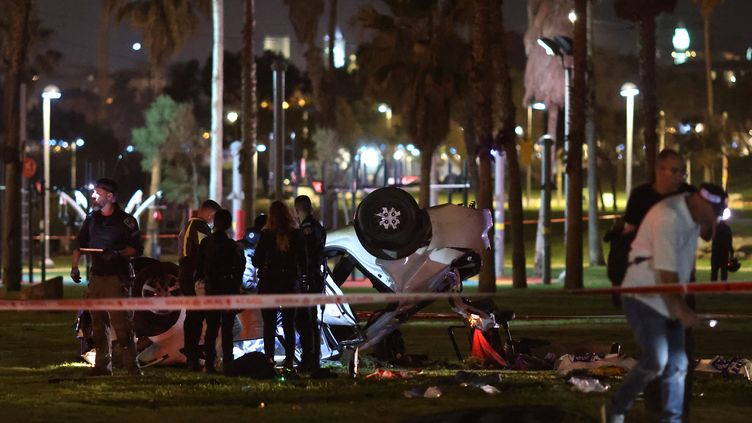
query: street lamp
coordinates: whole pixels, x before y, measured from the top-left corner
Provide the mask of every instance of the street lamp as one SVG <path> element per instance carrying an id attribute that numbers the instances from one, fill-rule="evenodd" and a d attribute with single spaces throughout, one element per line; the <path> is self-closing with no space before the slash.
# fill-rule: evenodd
<path id="1" fill-rule="evenodd" d="M 57 86 L 53 85 L 47 85 L 42 92 L 43 106 L 43 163 L 44 173 L 43 177 L 44 213 L 44 260 L 46 265 L 53 265 L 49 252 L 49 216 L 50 168 L 50 116 L 51 100 L 61 98 L 61 93 Z"/>
<path id="2" fill-rule="evenodd" d="M 392 109 L 386 104 L 382 103 L 378 106 L 378 112 L 379 112 L 386 115 L 385 116 L 387 124 L 387 128 L 391 128 L 392 113 Z"/>
<path id="3" fill-rule="evenodd" d="M 620 89 L 620 95 L 626 98 L 626 172 L 626 194 L 628 197 L 631 191 L 632 179 L 633 134 L 634 112 L 634 97 L 639 94 L 639 90 L 636 85 L 630 82 L 625 82 Z"/>

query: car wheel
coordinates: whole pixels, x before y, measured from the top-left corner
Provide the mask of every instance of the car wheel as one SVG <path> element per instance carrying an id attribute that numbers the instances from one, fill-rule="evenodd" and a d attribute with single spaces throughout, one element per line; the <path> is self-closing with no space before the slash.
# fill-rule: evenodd
<path id="1" fill-rule="evenodd" d="M 177 278 L 179 267 L 173 263 L 159 261 L 151 259 L 148 261 L 142 260 L 137 266 L 134 262 L 134 269 L 138 268 L 132 291 L 134 297 L 148 298 L 181 295 Z M 158 335 L 167 331 L 177 322 L 180 316 L 180 310 L 150 310 L 146 311 L 135 311 L 134 316 L 134 323 L 136 335 L 140 337 L 149 337 Z"/>
<path id="2" fill-rule="evenodd" d="M 426 211 L 419 208 L 413 197 L 405 191 L 394 187 L 385 187 L 374 191 L 363 200 L 358 207 L 354 221 L 354 227 L 359 240 L 365 249 L 376 257 L 384 259 L 397 259 L 405 257 L 411 254 L 420 247 L 426 244 L 430 236 L 431 230 L 430 219 Z"/>

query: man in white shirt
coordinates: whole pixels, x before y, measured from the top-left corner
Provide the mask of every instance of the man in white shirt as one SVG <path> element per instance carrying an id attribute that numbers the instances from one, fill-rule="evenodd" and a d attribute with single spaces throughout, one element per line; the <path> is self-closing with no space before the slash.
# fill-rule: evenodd
<path id="1" fill-rule="evenodd" d="M 652 380 L 660 378 L 663 388 L 663 401 L 662 422 L 681 422 L 684 397 L 684 382 L 688 364 L 685 348 L 685 327 L 695 326 L 699 319 L 680 294 L 632 294 L 623 296 L 623 309 L 642 353 L 638 363 L 625 378 L 606 410 L 606 422 L 623 422 L 625 414 L 639 394 Z M 645 217 L 631 246 L 629 266 L 622 287 L 653 286 L 663 284 L 688 283 L 694 266 L 698 236 L 710 241 L 717 221 L 727 204 L 727 194 L 721 187 L 704 183 L 694 194 L 679 194 L 667 198 L 653 206 Z"/>

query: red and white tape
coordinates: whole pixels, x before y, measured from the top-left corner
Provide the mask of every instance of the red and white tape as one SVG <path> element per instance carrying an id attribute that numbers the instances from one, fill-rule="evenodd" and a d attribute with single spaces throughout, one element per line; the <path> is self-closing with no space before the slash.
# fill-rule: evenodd
<path id="1" fill-rule="evenodd" d="M 259 309 L 281 307 L 306 307 L 325 304 L 348 304 L 353 305 L 404 302 L 416 302 L 463 298 L 493 297 L 498 294 L 488 293 L 397 293 L 391 294 L 379 293 L 338 295 L 314 294 L 235 295 L 221 296 L 183 296 L 169 297 L 93 299 L 41 300 L 0 300 L 0 311 L 58 311 L 87 309 L 92 310 L 193 310 L 249 309 Z M 637 294 L 665 294 L 669 293 L 688 294 L 733 293 L 752 293 L 752 282 L 669 284 L 644 287 L 624 287 L 569 290 L 576 294 L 604 294 L 608 293 Z"/>
<path id="2" fill-rule="evenodd" d="M 367 294 L 330 295 L 322 294 L 231 295 L 221 296 L 190 296 L 135 298 L 44 300 L 0 300 L 0 311 L 57 311 L 86 309 L 91 310 L 211 310 L 232 309 L 259 309 L 279 307 L 308 307 L 324 304 L 365 304 L 432 301 L 442 299 L 489 296 L 478 294 L 440 293 L 410 293 L 392 294 L 374 293 Z"/>

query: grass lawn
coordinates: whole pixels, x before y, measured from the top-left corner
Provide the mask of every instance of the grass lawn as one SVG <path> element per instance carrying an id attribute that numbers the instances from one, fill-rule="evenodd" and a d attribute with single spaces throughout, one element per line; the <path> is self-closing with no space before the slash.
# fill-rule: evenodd
<path id="1" fill-rule="evenodd" d="M 515 422 L 596 422 L 600 406 L 610 394 L 586 394 L 573 391 L 557 373 L 546 371 L 501 371 L 502 381 L 496 385 L 502 394 L 491 396 L 473 388 L 461 387 L 452 377 L 463 365 L 455 356 L 446 333 L 447 326 L 462 324 L 458 321 L 411 321 L 401 327 L 408 353 L 429 357 L 423 374 L 407 380 L 348 379 L 342 369 L 338 379 L 266 381 L 189 373 L 181 368 L 147 368 L 143 378 L 128 378 L 117 372 L 114 378 L 82 379 L 88 369 L 76 358 L 77 345 L 72 336 L 73 313 L 26 313 L 1 312 L 0 338 L 3 342 L 0 359 L 0 422 L 91 421 L 123 422 L 130 421 L 266 421 L 341 421 L 353 419 L 363 422 L 420 421 L 492 421 Z M 521 318 L 511 323 L 513 336 L 546 340 L 552 345 L 542 348 L 556 353 L 605 350 L 614 342 L 620 342 L 626 354 L 637 354 L 630 332 L 606 296 L 566 294 L 557 286 L 535 285 L 526 290 L 501 288 L 496 300 L 500 307 L 514 309 Z M 752 303 L 747 295 L 702 296 L 699 300 L 700 313 L 737 314 L 732 318 L 720 318 L 717 328 L 701 327 L 696 330 L 698 357 L 751 355 L 746 338 L 752 328 Z M 747 422 L 752 382 L 700 376 L 696 383 L 692 422 Z M 406 399 L 402 392 L 413 387 L 424 388 L 438 385 L 444 394 L 438 399 Z M 606 285 L 602 268 L 586 270 L 587 287 Z M 634 421 L 647 421 L 642 405 L 639 401 L 630 417 Z M 81 296 L 81 286 L 65 285 L 66 296 L 73 298 Z M 431 305 L 426 311 L 448 312 L 448 305 L 440 302 Z M 461 331 L 457 331 L 458 339 L 465 355 L 470 352 Z M 371 360 L 364 359 L 361 373 L 366 374 L 374 370 Z M 733 274 L 735 280 L 750 280 L 751 272 Z M 575 319 L 555 318 L 537 320 L 541 316 L 579 316 Z M 609 384 L 619 384 L 619 377 L 605 379 Z"/>

